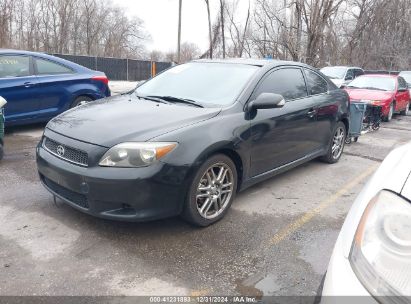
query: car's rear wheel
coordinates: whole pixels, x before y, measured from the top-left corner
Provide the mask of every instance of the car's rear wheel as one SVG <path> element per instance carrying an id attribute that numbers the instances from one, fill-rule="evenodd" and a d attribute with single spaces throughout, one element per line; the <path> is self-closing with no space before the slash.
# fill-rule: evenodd
<path id="1" fill-rule="evenodd" d="M 327 154 L 322 157 L 322 160 L 328 163 L 337 163 L 340 158 L 343 152 L 344 147 L 345 143 L 346 134 L 346 130 L 345 126 L 343 122 L 338 122 L 334 128 L 333 137 L 329 145 L 329 147 L 327 151 Z"/>
<path id="2" fill-rule="evenodd" d="M 85 96 L 80 96 L 76 98 L 72 104 L 71 107 L 72 108 L 82 105 L 83 105 L 93 100 L 93 99 L 89 98 L 91 97 Z"/>
<path id="3" fill-rule="evenodd" d="M 394 104 L 393 101 L 390 105 L 388 114 L 386 114 L 388 115 L 384 117 L 384 121 L 388 122 L 391 121 L 394 113 Z"/>
<path id="4" fill-rule="evenodd" d="M 204 227 L 214 223 L 224 217 L 236 195 L 237 183 L 237 173 L 236 166 L 230 158 L 222 154 L 217 154 L 208 159 L 198 170 L 191 184 L 186 200 L 185 208 L 182 215 L 184 219 L 196 225 Z"/>
<path id="5" fill-rule="evenodd" d="M 406 106 L 406 107 L 402 112 L 401 110 L 401 115 L 408 115 L 410 106 L 409 102 Z"/>

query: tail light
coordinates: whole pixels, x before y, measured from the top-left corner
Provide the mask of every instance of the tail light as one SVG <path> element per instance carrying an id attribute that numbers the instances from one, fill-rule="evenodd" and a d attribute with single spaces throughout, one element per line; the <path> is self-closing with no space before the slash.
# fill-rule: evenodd
<path id="1" fill-rule="evenodd" d="M 102 82 L 106 85 L 108 85 L 109 80 L 108 79 L 105 75 L 101 75 L 97 76 L 94 76 L 90 79 L 93 80 Z"/>

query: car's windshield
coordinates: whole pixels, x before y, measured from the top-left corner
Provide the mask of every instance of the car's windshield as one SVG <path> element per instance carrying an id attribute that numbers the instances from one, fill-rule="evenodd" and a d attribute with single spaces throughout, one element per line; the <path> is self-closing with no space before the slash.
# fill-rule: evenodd
<path id="1" fill-rule="evenodd" d="M 345 75 L 347 68 L 345 67 L 325 67 L 320 70 L 320 71 L 327 76 L 332 79 L 343 79 Z"/>
<path id="2" fill-rule="evenodd" d="M 395 79 L 390 77 L 382 77 L 364 76 L 360 76 L 353 80 L 347 87 L 351 88 L 370 89 L 374 90 L 393 91 L 395 90 Z"/>
<path id="3" fill-rule="evenodd" d="M 138 96 L 169 96 L 194 101 L 206 106 L 220 105 L 225 106 L 233 103 L 239 95 L 246 84 L 259 67 L 257 66 L 241 64 L 193 62 L 174 67 L 166 71 L 137 88 L 135 92 Z"/>
<path id="4" fill-rule="evenodd" d="M 408 84 L 411 85 L 411 72 L 402 72 L 398 75 L 402 77 L 403 77 Z"/>

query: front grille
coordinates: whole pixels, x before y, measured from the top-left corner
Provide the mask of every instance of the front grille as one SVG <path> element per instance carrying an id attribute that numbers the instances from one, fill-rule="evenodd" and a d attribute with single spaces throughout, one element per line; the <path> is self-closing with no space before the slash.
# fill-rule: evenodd
<path id="1" fill-rule="evenodd" d="M 43 147 L 51 153 L 56 156 L 62 159 L 75 164 L 83 166 L 88 166 L 88 155 L 87 153 L 71 147 L 59 143 L 46 137 L 43 142 Z"/>
<path id="2" fill-rule="evenodd" d="M 45 185 L 51 190 L 57 194 L 70 202 L 75 204 L 83 208 L 87 209 L 90 207 L 89 206 L 86 195 L 81 194 L 73 191 L 59 185 L 46 177 L 42 176 L 42 179 Z"/>

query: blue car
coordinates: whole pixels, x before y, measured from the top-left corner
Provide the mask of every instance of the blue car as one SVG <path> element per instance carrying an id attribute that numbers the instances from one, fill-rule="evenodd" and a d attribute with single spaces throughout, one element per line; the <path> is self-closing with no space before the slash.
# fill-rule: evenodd
<path id="1" fill-rule="evenodd" d="M 75 106 L 94 100 L 110 96 L 110 90 L 108 86 L 108 79 L 104 73 L 92 70 L 63 59 L 44 54 L 24 51 L 8 50 L 0 50 L 0 96 L 4 97 L 8 102 L 5 109 L 6 126 L 48 121 L 55 116 Z"/>

